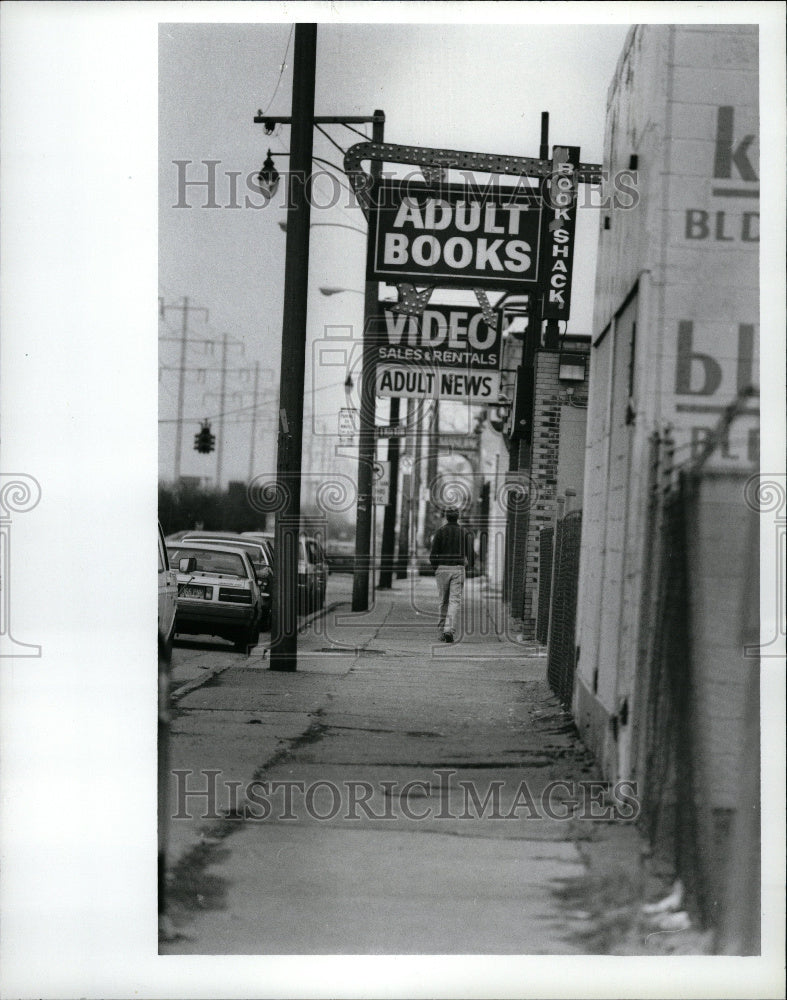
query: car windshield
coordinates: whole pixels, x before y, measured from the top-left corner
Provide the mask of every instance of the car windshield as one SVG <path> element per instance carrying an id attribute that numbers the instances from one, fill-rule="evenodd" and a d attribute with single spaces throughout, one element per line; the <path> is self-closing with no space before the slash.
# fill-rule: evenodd
<path id="1" fill-rule="evenodd" d="M 178 547 L 169 549 L 171 563 L 177 567 L 181 559 L 195 557 L 197 565 L 193 572 L 240 578 L 247 578 L 248 576 L 242 556 L 236 553 L 211 551 L 194 547 Z"/>
<path id="2" fill-rule="evenodd" d="M 267 552 L 260 544 L 232 538 L 217 539 L 217 541 L 225 541 L 232 544 L 233 547 L 242 548 L 248 555 L 258 577 L 263 569 L 268 565 Z"/>

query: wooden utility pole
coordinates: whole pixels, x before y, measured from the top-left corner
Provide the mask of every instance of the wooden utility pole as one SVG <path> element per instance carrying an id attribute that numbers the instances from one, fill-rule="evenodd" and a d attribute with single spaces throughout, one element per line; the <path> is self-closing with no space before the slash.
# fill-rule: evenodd
<path id="1" fill-rule="evenodd" d="M 216 488 L 221 491 L 221 483 L 224 439 L 226 392 L 227 356 L 228 336 L 225 332 L 222 339 L 222 355 L 218 421 L 217 446 Z"/>
<path id="2" fill-rule="evenodd" d="M 182 306 L 169 306 L 161 302 L 160 311 L 162 318 L 167 310 L 180 310 L 182 315 L 181 335 L 178 339 L 181 347 L 180 357 L 178 391 L 174 469 L 174 479 L 175 483 L 179 482 L 181 471 L 183 419 L 187 346 L 189 342 L 188 335 L 188 317 L 189 311 L 199 311 L 204 313 L 207 322 L 208 316 L 208 310 L 203 307 L 190 306 L 188 297 L 184 297 Z M 212 341 L 198 341 L 204 343 L 212 343 Z M 168 340 L 173 339 L 166 337 L 159 339 Z"/>
<path id="3" fill-rule="evenodd" d="M 259 402 L 259 362 L 255 362 L 254 375 L 253 405 L 252 416 L 248 481 L 251 482 L 254 476 L 254 469 L 256 438 L 257 420 L 257 414 Z"/>
<path id="4" fill-rule="evenodd" d="M 270 670 L 293 671 L 297 669 L 298 560 L 305 358 L 306 354 L 310 208 L 317 24 L 300 23 L 295 26 L 293 70 L 292 123 L 290 147 L 290 171 L 287 177 L 288 195 L 283 321 L 282 326 L 277 459 L 277 499 L 279 503 L 275 519 L 275 571 L 270 659 Z"/>

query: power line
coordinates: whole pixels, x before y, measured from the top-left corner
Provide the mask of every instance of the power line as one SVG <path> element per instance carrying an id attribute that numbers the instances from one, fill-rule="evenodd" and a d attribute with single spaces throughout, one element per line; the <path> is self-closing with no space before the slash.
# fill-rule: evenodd
<path id="1" fill-rule="evenodd" d="M 315 124 L 315 128 L 325 136 L 335 147 L 344 157 L 346 150 L 339 145 L 319 124 Z"/>
<path id="2" fill-rule="evenodd" d="M 293 24 L 290 29 L 287 44 L 282 62 L 280 68 L 279 76 L 277 80 L 275 88 L 271 97 L 262 114 L 266 114 L 277 94 L 286 66 L 286 61 L 293 35 L 295 25 Z"/>
<path id="3" fill-rule="evenodd" d="M 369 136 L 365 133 L 361 131 L 353 126 L 345 122 L 339 124 L 342 124 L 346 128 L 351 131 L 363 138 L 367 141 L 369 141 Z"/>

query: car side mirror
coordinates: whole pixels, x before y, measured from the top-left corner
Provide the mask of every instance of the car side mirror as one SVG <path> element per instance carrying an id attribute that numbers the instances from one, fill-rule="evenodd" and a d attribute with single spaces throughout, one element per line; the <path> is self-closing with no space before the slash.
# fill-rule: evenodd
<path id="1" fill-rule="evenodd" d="M 191 574 L 196 570 L 197 564 L 196 557 L 192 556 L 185 558 L 181 558 L 179 561 L 179 572 L 186 574 Z"/>

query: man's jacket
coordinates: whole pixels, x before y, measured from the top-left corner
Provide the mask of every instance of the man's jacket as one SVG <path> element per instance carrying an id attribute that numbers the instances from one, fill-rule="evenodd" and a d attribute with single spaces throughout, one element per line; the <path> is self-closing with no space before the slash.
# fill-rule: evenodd
<path id="1" fill-rule="evenodd" d="M 433 537 L 430 554 L 430 563 L 434 569 L 439 565 L 448 566 L 460 566 L 472 568 L 474 552 L 473 547 L 473 537 L 471 532 L 457 523 L 448 522 L 441 526 Z"/>

